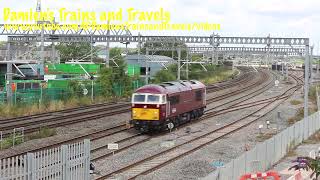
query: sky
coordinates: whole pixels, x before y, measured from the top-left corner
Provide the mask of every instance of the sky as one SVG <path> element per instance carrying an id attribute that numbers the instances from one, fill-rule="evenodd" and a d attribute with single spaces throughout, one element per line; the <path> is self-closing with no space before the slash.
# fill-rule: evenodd
<path id="1" fill-rule="evenodd" d="M 314 45 L 314 54 L 320 54 L 320 13 L 319 9 L 320 5 L 320 0 L 268 0 L 266 1 L 258 0 L 168 0 L 78 0 L 42 0 L 42 9 L 49 9 L 58 12 L 58 9 L 63 8 L 70 10 L 94 11 L 98 12 L 107 11 L 115 11 L 121 8 L 125 10 L 130 7 L 142 11 L 155 11 L 161 8 L 170 12 L 171 23 L 191 23 L 198 22 L 219 23 L 222 29 L 214 32 L 221 36 L 254 36 L 265 37 L 269 35 L 272 37 L 305 37 L 310 38 L 310 45 Z M 29 11 L 31 7 L 34 11 L 36 7 L 36 0 L 0 0 L 1 5 L 0 24 L 4 23 L 3 8 L 9 7 L 13 11 Z M 206 35 L 208 36 L 214 33 L 210 31 L 156 31 L 148 32 L 141 32 L 142 35 L 193 35 L 197 36 Z M 139 32 L 132 32 L 133 35 Z"/>

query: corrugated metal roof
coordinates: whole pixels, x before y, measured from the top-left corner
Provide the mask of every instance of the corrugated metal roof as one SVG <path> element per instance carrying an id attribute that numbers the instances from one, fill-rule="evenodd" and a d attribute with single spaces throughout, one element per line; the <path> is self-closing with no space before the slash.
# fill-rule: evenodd
<path id="1" fill-rule="evenodd" d="M 30 66 L 33 66 L 31 67 L 35 69 L 39 68 L 38 67 L 38 65 L 36 64 L 31 64 L 27 65 L 29 64 L 23 64 L 25 65 L 20 65 L 17 67 L 22 68 L 26 68 L 24 69 L 29 68 L 31 68 Z"/>
<path id="2" fill-rule="evenodd" d="M 175 61 L 175 60 L 171 58 L 166 56 L 156 55 L 140 55 L 140 58 L 139 55 L 127 55 L 126 57 L 125 55 L 125 60 L 136 60 L 138 59 L 143 60 L 147 60 L 162 61 Z"/>

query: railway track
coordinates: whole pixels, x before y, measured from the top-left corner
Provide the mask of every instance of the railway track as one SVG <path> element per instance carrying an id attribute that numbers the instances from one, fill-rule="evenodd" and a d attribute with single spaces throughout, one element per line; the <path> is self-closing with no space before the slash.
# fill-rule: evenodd
<path id="1" fill-rule="evenodd" d="M 102 138 L 108 136 L 114 135 L 114 134 L 122 132 L 127 131 L 126 124 L 121 124 L 105 129 L 84 135 L 78 136 L 71 139 L 66 139 L 66 140 L 61 142 L 53 143 L 50 145 L 45 147 L 41 147 L 33 149 L 31 152 L 46 149 L 51 147 L 55 147 L 61 145 L 61 144 L 70 143 L 86 138 L 90 138 L 93 141 L 97 139 Z M 9 156 L 8 157 L 25 154 L 26 153 L 31 151 L 26 150 L 18 154 L 16 153 Z M 150 139 L 145 138 L 145 140 L 142 140 L 136 143 L 141 143 L 146 141 Z M 100 149 L 104 149 L 107 147 L 105 146 L 101 147 L 96 150 L 93 151 L 97 151 Z M 106 153 L 109 155 L 104 155 L 104 157 L 106 157 L 110 155 L 110 153 Z M 256 83 L 252 83 L 251 85 L 257 85 L 257 81 Z M 260 80 L 260 82 L 266 81 L 265 80 L 265 79 Z M 118 142 L 121 143 L 125 141 L 125 140 Z M 242 91 L 238 91 L 238 93 L 244 92 Z M 102 157 L 98 158 L 96 159 L 101 159 Z M 127 139 L 131 139 L 130 137 Z M 211 103 L 213 102 L 212 100 Z"/>
<path id="2" fill-rule="evenodd" d="M 301 87 L 301 83 L 299 78 L 294 78 L 297 84 L 290 88 L 280 95 L 257 102 L 253 102 L 253 104 L 261 103 L 262 107 L 259 108 L 253 112 L 239 119 L 228 124 L 205 133 L 200 136 L 191 139 L 185 142 L 173 147 L 138 161 L 132 163 L 115 171 L 108 173 L 95 179 L 98 180 L 114 177 L 114 175 L 123 175 L 127 179 L 134 179 L 141 175 L 145 175 L 158 169 L 176 160 L 200 149 L 205 146 L 239 130 L 247 126 L 261 118 L 274 109 L 287 99 L 296 91 Z M 242 104 L 243 108 L 247 108 L 248 103 L 246 104 Z M 212 116 L 217 114 L 211 114 Z"/>
<path id="3" fill-rule="evenodd" d="M 248 108 L 257 105 L 257 103 L 261 104 L 268 100 L 262 100 L 256 103 L 255 105 L 248 106 L 248 104 L 238 105 L 241 103 L 253 97 L 258 95 L 263 91 L 271 84 L 273 83 L 273 78 L 271 81 L 262 87 L 258 89 L 252 93 L 248 93 L 253 96 L 244 95 L 240 97 L 230 101 L 228 101 L 220 105 L 215 107 L 214 109 L 228 104 L 237 100 L 238 100 L 242 99 L 240 102 L 237 102 L 235 108 L 231 110 L 230 107 L 235 106 L 233 105 L 232 105 L 224 109 L 217 111 L 207 113 L 197 121 L 193 121 L 183 125 L 180 125 L 179 128 L 183 128 L 184 126 L 188 126 L 194 124 L 192 123 L 197 123 L 208 118 L 216 116 L 228 112 L 238 111 L 237 110 Z M 127 149 L 131 147 L 148 141 L 153 138 L 160 136 L 161 134 L 160 135 L 152 136 L 144 136 L 136 142 L 130 143 L 124 143 L 127 141 L 131 140 L 131 137 L 123 139 L 120 141 L 118 141 L 114 143 L 119 143 L 120 149 L 112 152 L 112 151 L 106 149 L 108 145 L 103 145 L 105 153 L 97 155 L 95 155 L 96 151 L 97 150 L 92 150 L 93 156 L 92 161 L 96 161 L 110 156 L 111 155 L 115 153 L 118 153 Z M 264 73 L 265 76 L 258 82 L 265 82 L 267 77 Z M 239 91 L 238 93 L 245 92 L 243 91 Z M 270 98 L 270 100 L 275 99 L 275 96 L 274 98 Z M 133 137 L 137 137 L 141 138 L 139 136 L 135 136 Z M 247 97 L 244 99 L 241 98 Z"/>
<path id="4" fill-rule="evenodd" d="M 75 141 L 86 138 L 90 138 L 93 142 L 94 141 L 98 139 L 118 133 L 127 131 L 124 124 L 121 124 L 121 125 L 110 128 L 93 133 L 76 137 L 71 140 L 68 140 L 64 142 L 61 142 L 50 145 L 50 147 L 58 146 L 65 143 L 69 143 Z M 115 142 L 119 144 L 122 148 L 114 152 L 115 153 L 117 153 L 136 145 L 143 143 L 150 140 L 152 138 L 149 136 L 138 134 L 133 134 L 126 138 L 124 138 Z M 103 145 L 92 149 L 93 156 L 92 160 L 95 161 L 105 158 L 113 154 L 114 153 L 111 151 L 105 150 L 107 149 L 107 145 Z M 97 156 L 93 155 L 98 152 L 100 151 L 104 151 L 104 153 Z M 36 151 L 49 148 L 49 146 L 48 147 L 44 147 L 33 150 Z M 128 144 L 129 139 L 132 142 Z M 197 122 L 199 121 L 195 121 L 195 123 Z M 215 114 L 218 115 L 220 114 Z M 25 153 L 20 153 L 23 154 Z"/>
<path id="5" fill-rule="evenodd" d="M 226 89 L 232 87 L 240 85 L 241 83 L 245 83 L 252 79 L 252 77 L 251 76 L 247 77 L 248 73 L 250 73 L 250 69 L 252 68 L 243 67 L 239 68 L 241 69 L 240 74 L 234 78 L 230 80 L 216 83 L 212 85 L 208 85 L 207 88 L 207 92 L 215 92 L 217 91 Z"/>
<path id="6" fill-rule="evenodd" d="M 247 91 L 260 84 L 267 80 L 267 76 L 265 72 L 261 72 L 263 73 L 263 75 L 262 79 L 261 79 L 257 82 L 247 85 L 246 85 L 241 82 L 239 84 L 242 88 L 234 90 L 235 91 L 231 91 L 227 93 L 216 97 L 210 98 L 207 100 L 208 105 L 210 103 L 211 103 L 228 98 L 230 97 L 241 93 Z"/>
<path id="7" fill-rule="evenodd" d="M 67 125 L 75 123 L 87 121 L 127 112 L 129 112 L 130 108 L 130 103 L 103 103 L 89 106 L 85 106 L 77 108 L 63 110 L 46 113 L 7 119 L 0 120 L 0 131 L 2 131 L 4 137 L 9 136 L 14 128 L 24 127 L 25 133 L 30 133 L 38 131 L 42 127 L 46 127 L 53 128 Z M 225 82 L 224 84 L 217 86 L 209 86 L 208 89 L 209 92 L 214 92 L 241 84 L 249 82 L 253 77 L 246 74 L 248 71 L 245 67 L 242 71 L 241 76 L 235 78 L 229 83 Z"/>
<path id="8" fill-rule="evenodd" d="M 55 114 L 64 113 L 68 113 L 77 111 L 82 110 L 83 110 L 100 107 L 111 105 L 116 103 L 118 102 L 109 102 L 107 103 L 101 103 L 90 105 L 77 107 L 75 108 L 71 108 L 60 110 L 43 113 L 36 114 L 23 116 L 18 117 L 14 118 L 10 118 L 2 119 L 0 120 L 0 124 L 3 121 L 8 121 L 10 122 L 12 120 L 16 121 L 20 121 L 27 120 L 31 118 L 39 118 L 43 117 L 54 116 Z"/>
<path id="9" fill-rule="evenodd" d="M 20 119 L 19 122 L 18 122 L 13 119 L 10 120 L 0 121 L 0 129 L 3 133 L 3 137 L 9 136 L 12 131 L 12 129 L 19 127 L 24 127 L 24 132 L 26 133 L 30 133 L 40 130 L 38 129 L 42 127 L 46 127 L 53 128 L 63 126 L 75 123 L 87 121 L 105 117 L 108 116 L 124 113 L 129 111 L 130 110 L 130 106 L 121 104 L 117 105 L 111 105 L 93 110 L 88 111 L 76 112 L 78 111 L 65 115 L 57 115 L 53 117 L 34 119 L 23 120 L 23 122 L 22 123 Z"/>

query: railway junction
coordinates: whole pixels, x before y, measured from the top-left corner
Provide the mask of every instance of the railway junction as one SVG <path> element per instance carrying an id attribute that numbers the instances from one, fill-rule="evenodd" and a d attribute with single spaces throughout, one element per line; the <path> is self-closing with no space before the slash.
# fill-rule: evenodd
<path id="1" fill-rule="evenodd" d="M 227 180 L 256 178 L 255 176 L 272 176 L 276 179 L 292 179 L 303 173 L 309 175 L 310 171 L 292 170 L 290 161 L 301 156 L 317 160 L 319 143 L 318 132 L 320 125 L 318 82 L 320 78 L 318 56 L 315 56 L 309 38 L 302 37 L 242 36 L 225 36 L 215 33 L 200 36 L 196 35 L 145 35 L 124 29 L 119 31 L 87 29 L 49 31 L 45 29 L 28 31 L 18 28 L 6 28 L 4 24 L 0 24 L 0 36 L 7 38 L 0 52 L 0 75 L 5 74 L 0 84 L 0 107 L 20 107 L 25 108 L 47 106 L 45 112 L 40 112 L 6 116 L 3 110 L 0 115 L 0 179 L 77 179 L 81 180 L 124 179 L 204 179 Z M 86 44 L 88 49 L 82 58 L 75 57 L 60 63 L 61 44 Z M 193 79 L 194 75 L 211 73 L 212 69 L 225 75 L 223 79 L 209 77 Z M 126 45 L 117 56 L 113 56 L 113 43 Z M 112 80 L 120 82 L 105 81 L 106 77 L 122 74 L 127 78 Z M 174 79 L 166 82 L 160 81 L 170 70 Z M 80 99 L 71 107 L 67 107 L 61 102 L 74 101 Z M 122 84 L 130 78 L 130 92 Z M 48 102 L 54 100 L 61 103 L 54 106 Z M 90 101 L 87 105 L 80 105 L 83 99 Z M 109 93 L 113 94 L 102 100 L 98 99 Z M 99 58 L 93 56 L 98 52 L 104 55 Z M 130 44 L 136 44 L 135 48 L 129 48 Z M 53 22 L 40 22 L 46 25 Z M 121 64 L 126 59 L 127 65 Z M 101 60 L 98 64 L 94 59 Z"/>

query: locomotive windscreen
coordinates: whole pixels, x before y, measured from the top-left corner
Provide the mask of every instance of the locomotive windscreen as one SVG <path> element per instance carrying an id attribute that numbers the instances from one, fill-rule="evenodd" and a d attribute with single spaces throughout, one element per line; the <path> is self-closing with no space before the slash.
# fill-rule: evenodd
<path id="1" fill-rule="evenodd" d="M 132 103 L 141 103 L 158 104 L 162 103 L 160 104 L 166 103 L 166 100 L 165 95 L 155 94 L 133 94 Z"/>
<path id="2" fill-rule="evenodd" d="M 159 102 L 160 98 L 158 95 L 148 95 L 148 99 L 147 102 Z"/>
<path id="3" fill-rule="evenodd" d="M 147 95 L 134 95 L 134 100 L 132 101 L 137 102 L 145 102 L 145 96 Z"/>

